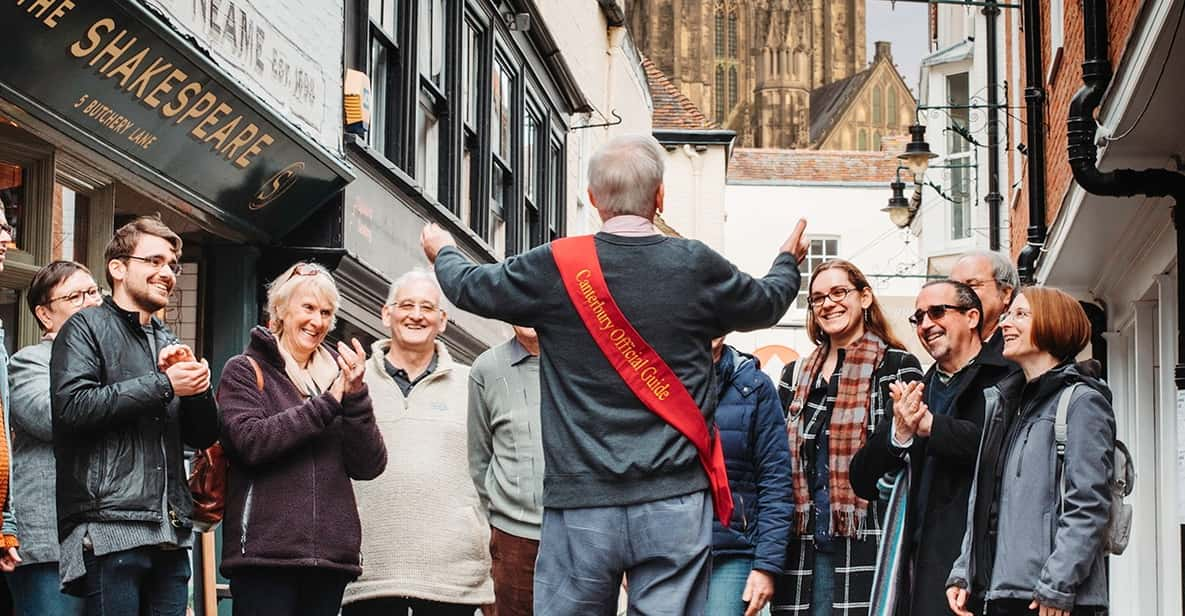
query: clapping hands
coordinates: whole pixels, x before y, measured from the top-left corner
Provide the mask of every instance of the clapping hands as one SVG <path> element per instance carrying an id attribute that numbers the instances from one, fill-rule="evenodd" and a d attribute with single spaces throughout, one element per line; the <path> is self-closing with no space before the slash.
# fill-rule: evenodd
<path id="1" fill-rule="evenodd" d="M 161 349 L 158 355 L 158 368 L 165 373 L 169 380 L 175 395 L 184 397 L 196 395 L 206 392 L 210 387 L 210 372 L 206 360 L 197 360 L 189 346 L 182 344 L 172 344 Z"/>
<path id="2" fill-rule="evenodd" d="M 907 441 L 915 435 L 922 437 L 930 437 L 933 416 L 923 400 L 924 385 L 920 380 L 904 384 L 895 381 L 889 385 L 890 395 L 893 401 L 894 437 L 900 441 Z"/>
<path id="3" fill-rule="evenodd" d="M 338 355 L 337 360 L 341 373 L 330 389 L 330 393 L 340 402 L 345 394 L 357 392 L 363 387 L 366 357 L 363 347 L 356 338 L 351 338 L 351 346 L 347 346 L 344 342 L 338 342 L 337 347 Z"/>

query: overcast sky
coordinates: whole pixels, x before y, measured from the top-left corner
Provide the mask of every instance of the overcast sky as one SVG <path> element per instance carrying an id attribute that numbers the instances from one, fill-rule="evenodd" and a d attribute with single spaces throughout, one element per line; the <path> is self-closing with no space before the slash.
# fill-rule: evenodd
<path id="1" fill-rule="evenodd" d="M 868 49 L 867 56 L 870 62 L 874 56 L 874 42 L 882 40 L 891 42 L 893 57 L 906 82 L 916 94 L 918 83 L 920 60 L 928 54 L 927 5 L 923 3 L 901 2 L 892 3 L 887 0 L 866 0 L 866 32 Z"/>

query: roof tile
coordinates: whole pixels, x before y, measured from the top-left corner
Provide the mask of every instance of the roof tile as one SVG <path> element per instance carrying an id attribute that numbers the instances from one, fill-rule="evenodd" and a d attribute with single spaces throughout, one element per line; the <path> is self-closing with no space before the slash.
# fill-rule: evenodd
<path id="1" fill-rule="evenodd" d="M 729 164 L 728 181 L 774 181 L 851 182 L 888 183 L 894 180 L 898 164 L 897 154 L 902 150 L 881 151 L 788 150 L 777 149 L 735 148 Z"/>
<path id="2" fill-rule="evenodd" d="M 650 59 L 644 57 L 642 61 L 654 106 L 652 125 L 653 129 L 701 129 L 716 128 L 715 123 L 709 120 L 670 80 Z"/>

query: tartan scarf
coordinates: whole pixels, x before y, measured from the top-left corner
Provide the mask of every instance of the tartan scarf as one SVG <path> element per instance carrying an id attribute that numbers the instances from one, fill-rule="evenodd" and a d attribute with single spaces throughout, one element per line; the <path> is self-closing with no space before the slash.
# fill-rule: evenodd
<path id="1" fill-rule="evenodd" d="M 872 402 L 874 372 L 885 356 L 887 345 L 875 334 L 869 331 L 847 348 L 840 374 L 836 399 L 831 413 L 829 443 L 831 529 L 832 535 L 855 538 L 864 525 L 868 502 L 855 495 L 850 483 L 849 469 L 852 457 L 864 444 L 867 438 L 866 426 Z M 801 453 L 804 442 L 802 414 L 810 391 L 817 379 L 829 349 L 826 343 L 817 347 L 806 360 L 789 407 L 788 433 L 791 452 L 792 481 L 795 504 L 795 528 L 798 533 L 807 533 L 812 501 Z"/>

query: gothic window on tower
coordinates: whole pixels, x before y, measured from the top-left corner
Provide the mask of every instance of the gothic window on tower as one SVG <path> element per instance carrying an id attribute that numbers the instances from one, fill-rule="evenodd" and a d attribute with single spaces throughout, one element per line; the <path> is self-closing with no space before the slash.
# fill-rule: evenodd
<path id="1" fill-rule="evenodd" d="M 738 77 L 737 68 L 735 65 L 730 67 L 729 74 L 728 108 L 731 110 L 736 107 L 738 100 Z"/>
<path id="2" fill-rule="evenodd" d="M 890 86 L 887 93 L 887 122 L 891 125 L 895 126 L 901 123 L 898 117 L 898 101 L 897 90 L 891 86 Z"/>
<path id="3" fill-rule="evenodd" d="M 715 66 L 715 118 L 717 123 L 723 125 L 739 100 L 739 79 L 737 66 L 739 53 L 738 16 L 734 0 L 717 0 L 715 4 L 714 60 Z"/>
<path id="4" fill-rule="evenodd" d="M 874 86 L 872 93 L 872 122 L 877 125 L 880 125 L 883 121 L 883 106 L 882 108 L 883 98 L 881 86 Z"/>
<path id="5" fill-rule="evenodd" d="M 718 65 L 716 68 L 715 85 L 716 83 L 715 91 L 716 123 L 723 125 L 725 118 L 725 71 L 723 65 Z"/>
<path id="6" fill-rule="evenodd" d="M 858 133 L 858 137 L 857 150 L 862 151 L 866 151 L 868 148 L 868 142 L 867 133 L 865 129 L 859 129 Z"/>

